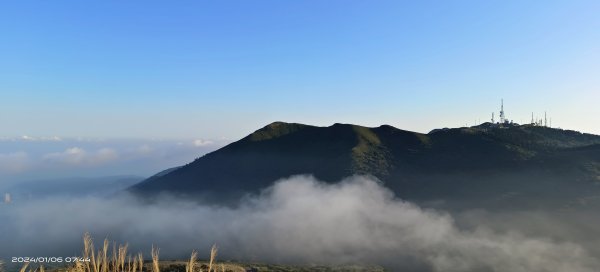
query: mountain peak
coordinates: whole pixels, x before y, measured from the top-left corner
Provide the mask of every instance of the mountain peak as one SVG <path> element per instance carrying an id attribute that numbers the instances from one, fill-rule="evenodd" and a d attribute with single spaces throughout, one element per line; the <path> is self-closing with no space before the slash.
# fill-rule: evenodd
<path id="1" fill-rule="evenodd" d="M 307 127 L 307 125 L 296 123 L 289 123 L 278 121 L 271 123 L 264 127 L 258 130 L 246 137 L 249 141 L 262 141 L 271 139 L 283 136 L 297 131 L 303 128 Z"/>
<path id="2" fill-rule="evenodd" d="M 193 162 L 162 175 L 151 178 L 135 186 L 133 190 L 139 192 L 156 193 L 165 191 L 185 194 L 204 193 L 214 193 L 221 198 L 236 199 L 248 192 L 256 192 L 271 185 L 276 180 L 294 175 L 310 174 L 323 181 L 334 182 L 356 174 L 372 176 L 380 180 L 400 196 L 410 198 L 424 197 L 429 198 L 442 197 L 446 195 L 474 191 L 466 188 L 481 186 L 480 179 L 494 180 L 500 177 L 510 177 L 507 184 L 493 183 L 498 187 L 513 190 L 512 186 L 520 186 L 533 177 L 554 180 L 569 172 L 581 180 L 600 177 L 600 159 L 597 154 L 597 148 L 581 148 L 600 144 L 600 136 L 556 129 L 526 126 L 514 126 L 503 128 L 469 127 L 438 130 L 425 134 L 398 129 L 388 125 L 373 127 L 337 123 L 327 127 L 313 126 L 295 123 L 273 122 L 240 140 L 199 158 Z"/>

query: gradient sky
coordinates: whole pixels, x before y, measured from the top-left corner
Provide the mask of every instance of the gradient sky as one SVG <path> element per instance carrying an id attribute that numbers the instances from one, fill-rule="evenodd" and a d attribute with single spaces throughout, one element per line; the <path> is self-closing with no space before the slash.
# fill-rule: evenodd
<path id="1" fill-rule="evenodd" d="M 405 129 L 426 132 L 434 128 L 459 126 L 489 119 L 504 97 L 508 117 L 516 122 L 529 121 L 532 111 L 541 115 L 546 109 L 556 126 L 600 134 L 599 118 L 600 114 L 600 1 L 229 1 L 218 1 L 5 1 L 0 4 L 0 138 L 26 135 L 37 136 L 132 138 L 182 138 L 237 139 L 275 120 L 323 125 L 339 122 L 374 126 L 389 124 Z"/>

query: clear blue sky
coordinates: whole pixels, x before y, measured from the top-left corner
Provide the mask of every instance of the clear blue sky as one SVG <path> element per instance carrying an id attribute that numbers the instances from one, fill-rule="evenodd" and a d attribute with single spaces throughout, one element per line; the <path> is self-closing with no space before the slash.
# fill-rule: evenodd
<path id="1" fill-rule="evenodd" d="M 341 122 L 375 126 L 386 123 L 405 129 L 426 132 L 433 128 L 458 126 L 488 119 L 504 97 L 508 117 L 517 122 L 529 121 L 532 110 L 539 114 L 547 110 L 557 126 L 591 132 L 600 133 L 600 5 L 599 1 L 345 1 L 4 1 L 0 5 L 0 136 L 123 137 L 152 138 L 190 138 L 194 137 L 236 139 L 272 121 L 278 120 L 323 125 Z"/>

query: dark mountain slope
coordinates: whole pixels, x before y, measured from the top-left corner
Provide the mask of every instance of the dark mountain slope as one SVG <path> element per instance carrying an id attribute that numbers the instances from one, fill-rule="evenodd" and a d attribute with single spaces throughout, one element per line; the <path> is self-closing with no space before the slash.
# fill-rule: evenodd
<path id="1" fill-rule="evenodd" d="M 311 174 L 321 180 L 334 183 L 345 177 L 356 174 L 373 175 L 403 198 L 420 201 L 440 199 L 472 199 L 479 203 L 492 200 L 507 193 L 554 197 L 554 191 L 570 186 L 577 191 L 591 192 L 596 190 L 594 183 L 600 175 L 600 136 L 535 126 L 512 126 L 500 128 L 487 123 L 476 127 L 435 130 L 427 134 L 405 131 L 386 125 L 374 128 L 345 124 L 335 124 L 329 127 L 321 127 L 275 122 L 255 132 L 240 140 L 202 157 L 189 164 L 163 175 L 153 177 L 133 187 L 132 191 L 143 194 L 153 194 L 163 192 L 194 195 L 198 193 L 217 196 L 221 199 L 234 199 L 246 192 L 256 192 L 272 184 L 275 180 L 297 174 Z"/>
<path id="2" fill-rule="evenodd" d="M 158 191 L 165 190 L 182 192 L 195 191 L 212 191 L 216 192 L 247 191 L 266 187 L 279 178 L 297 174 L 310 173 L 323 180 L 334 181 L 356 173 L 371 173 L 382 177 L 386 171 L 385 165 L 372 160 L 385 153 L 377 147 L 379 143 L 377 137 L 369 134 L 369 130 L 355 126 L 336 124 L 326 129 L 297 124 L 273 123 L 238 141 L 205 156 L 165 176 L 148 183 L 143 183 L 135 187 L 136 190 L 147 191 Z"/>

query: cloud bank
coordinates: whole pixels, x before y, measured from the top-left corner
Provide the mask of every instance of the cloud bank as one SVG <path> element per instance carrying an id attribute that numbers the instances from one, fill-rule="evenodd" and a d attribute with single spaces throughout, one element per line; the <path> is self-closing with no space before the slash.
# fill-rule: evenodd
<path id="1" fill-rule="evenodd" d="M 0 238 L 1 247 L 0 256 L 77 254 L 81 250 L 79 238 L 84 231 L 89 231 L 97 238 L 109 237 L 114 240 L 130 243 L 134 250 L 148 250 L 152 244 L 159 246 L 164 257 L 183 258 L 194 249 L 207 250 L 213 242 L 220 246 L 222 257 L 253 261 L 310 264 L 381 264 L 393 270 L 424 271 L 594 271 L 600 263 L 580 245 L 508 232 L 501 233 L 482 227 L 467 230 L 459 228 L 450 214 L 424 209 L 396 198 L 392 193 L 377 182 L 363 177 L 354 177 L 334 185 L 325 184 L 304 175 L 280 181 L 259 195 L 248 198 L 239 208 L 213 207 L 168 199 L 146 206 L 127 196 L 109 200 L 99 198 L 57 199 L 18 204 L 0 209 L 0 220 L 10 223 L 1 227 Z"/>
<path id="2" fill-rule="evenodd" d="M 63 163 L 73 165 L 78 165 L 82 164 L 89 165 L 94 165 L 101 164 L 116 160 L 120 157 L 117 151 L 111 148 L 102 148 L 91 154 L 85 150 L 81 148 L 77 147 L 71 147 L 62 152 L 49 153 L 43 156 L 43 160 L 47 162 L 54 163 L 52 162 Z"/>
<path id="3" fill-rule="evenodd" d="M 42 179 L 81 176 L 130 175 L 149 176 L 167 168 L 181 165 L 189 162 L 207 153 L 215 150 L 227 143 L 226 141 L 217 141 L 193 139 L 185 140 L 139 140 L 135 139 L 125 140 L 104 140 L 48 138 L 37 138 L 25 136 L 19 138 L 0 139 L 0 191 L 3 183 Z"/>

